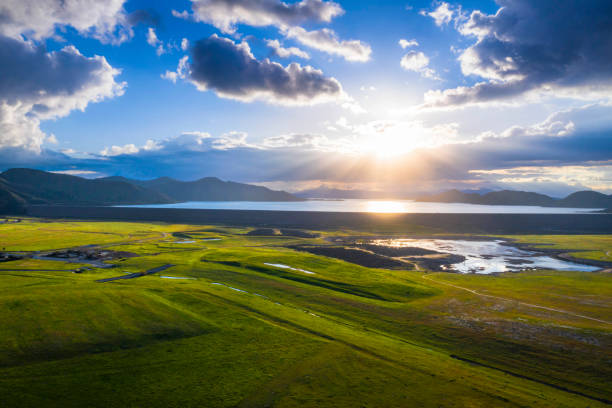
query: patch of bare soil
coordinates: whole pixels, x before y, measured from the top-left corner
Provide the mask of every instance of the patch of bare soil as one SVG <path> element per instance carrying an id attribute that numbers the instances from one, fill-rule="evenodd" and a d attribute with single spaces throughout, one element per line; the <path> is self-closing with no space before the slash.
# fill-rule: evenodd
<path id="1" fill-rule="evenodd" d="M 124 251 L 116 251 L 92 248 L 87 248 L 83 249 L 71 249 L 52 252 L 45 255 L 46 258 L 55 258 L 65 260 L 105 261 L 139 256 L 137 254 Z"/>
<path id="2" fill-rule="evenodd" d="M 289 248 L 314 254 L 339 259 L 366 267 L 390 269 L 411 269 L 411 265 L 404 261 L 377 254 L 358 248 L 349 248 L 341 246 L 301 246 L 289 246 Z"/>

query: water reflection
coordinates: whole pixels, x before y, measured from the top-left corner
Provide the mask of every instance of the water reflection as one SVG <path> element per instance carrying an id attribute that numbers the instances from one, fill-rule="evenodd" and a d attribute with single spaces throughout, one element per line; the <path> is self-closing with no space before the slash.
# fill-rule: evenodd
<path id="1" fill-rule="evenodd" d="M 598 267 L 580 264 L 561 260 L 534 252 L 516 248 L 508 245 L 504 245 L 502 240 L 481 241 L 463 240 L 421 239 L 384 239 L 371 241 L 372 244 L 393 247 L 413 247 L 426 249 L 439 252 L 465 256 L 465 261 L 450 265 L 445 269 L 463 273 L 474 273 L 487 274 L 499 272 L 517 271 L 536 268 L 571 271 L 583 271 L 588 272 L 598 270 Z"/>
<path id="2" fill-rule="evenodd" d="M 367 201 L 365 204 L 365 212 L 378 213 L 402 213 L 407 212 L 405 202 L 401 201 Z"/>

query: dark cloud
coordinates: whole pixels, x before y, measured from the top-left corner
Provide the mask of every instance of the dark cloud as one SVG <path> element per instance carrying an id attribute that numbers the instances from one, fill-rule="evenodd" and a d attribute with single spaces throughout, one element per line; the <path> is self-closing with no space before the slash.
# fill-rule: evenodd
<path id="1" fill-rule="evenodd" d="M 570 0 L 548 1 L 516 0 L 497 0 L 500 8 L 496 14 L 488 15 L 478 11 L 473 12 L 464 23 L 459 16 L 459 31 L 464 35 L 477 37 L 477 42 L 463 52 L 460 58 L 463 74 L 468 75 L 477 75 L 490 81 L 470 87 L 462 87 L 428 94 L 426 103 L 435 106 L 449 106 L 513 98 L 529 91 L 547 88 L 560 92 L 580 87 L 604 88 L 599 90 L 609 92 L 612 80 L 612 2 L 608 0 Z"/>
<path id="2" fill-rule="evenodd" d="M 100 57 L 87 58 L 82 55 L 73 47 L 67 47 L 61 50 L 49 53 L 44 46 L 34 46 L 19 40 L 0 36 L 0 88 L 0 99 L 13 105 L 18 101 L 28 101 L 34 98 L 38 103 L 37 109 L 42 109 L 39 101 L 42 95 L 71 95 L 94 83 L 104 80 L 97 75 L 109 67 L 106 60 Z"/>
<path id="3" fill-rule="evenodd" d="M 159 14 L 156 10 L 152 9 L 141 9 L 130 12 L 127 16 L 127 20 L 129 24 L 133 26 L 135 25 L 142 24 L 155 27 L 159 27 L 161 23 L 161 18 Z"/>
<path id="4" fill-rule="evenodd" d="M 322 72 L 308 66 L 303 67 L 296 63 L 292 63 L 285 67 L 275 62 L 267 60 L 259 61 L 253 56 L 247 43 L 236 44 L 231 40 L 214 35 L 208 38 L 200 40 L 193 45 L 189 70 L 190 80 L 201 90 L 211 89 L 221 96 L 236 99 L 248 101 L 256 99 L 263 99 L 273 103 L 286 104 L 310 104 L 340 99 L 344 97 L 341 85 L 336 79 L 325 77 Z"/>
<path id="5" fill-rule="evenodd" d="M 25 147 L 34 151 L 39 151 L 41 145 L 47 136 L 39 128 L 40 120 L 61 117 L 76 109 L 84 109 L 89 103 L 122 94 L 124 85 L 114 81 L 118 71 L 109 65 L 105 58 L 100 56 L 88 57 L 84 56 L 72 45 L 57 51 L 47 52 L 44 46 L 36 46 L 29 42 L 0 35 L 0 112 L 0 147 Z"/>

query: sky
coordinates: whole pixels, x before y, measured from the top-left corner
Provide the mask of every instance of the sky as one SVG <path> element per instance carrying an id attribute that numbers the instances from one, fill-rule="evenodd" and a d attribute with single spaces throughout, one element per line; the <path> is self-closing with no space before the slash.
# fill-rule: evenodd
<path id="1" fill-rule="evenodd" d="M 587 188 L 612 194 L 612 3 L 608 0 L 384 1 L 336 0 L 182 0 L 169 1 L 109 0 L 4 0 L 0 5 L 0 169 L 28 167 L 89 177 L 120 175 L 141 179 L 168 176 L 187 181 L 208 176 L 295 191 L 321 186 L 391 192 L 398 195 L 447 190 L 509 189 L 535 191 L 556 196 Z"/>

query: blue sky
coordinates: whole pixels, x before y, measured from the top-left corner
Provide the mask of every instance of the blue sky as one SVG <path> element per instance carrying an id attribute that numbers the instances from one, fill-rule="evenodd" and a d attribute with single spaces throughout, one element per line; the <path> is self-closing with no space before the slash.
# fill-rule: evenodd
<path id="1" fill-rule="evenodd" d="M 502 188 L 535 190 L 557 195 L 585 188 L 612 192 L 612 107 L 609 96 L 612 79 L 612 5 L 604 0 L 545 2 L 530 0 L 469 1 L 415 1 L 235 0 L 151 1 L 117 0 L 76 2 L 53 0 L 28 1 L 6 0 L 0 8 L 0 83 L 0 167 L 26 166 L 87 176 L 120 175 L 143 178 L 171 176 L 184 180 L 212 176 L 294 190 L 322 185 L 403 192 L 451 189 Z"/>

